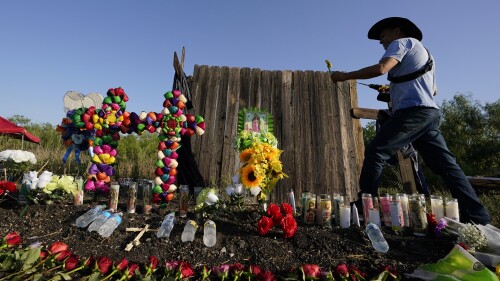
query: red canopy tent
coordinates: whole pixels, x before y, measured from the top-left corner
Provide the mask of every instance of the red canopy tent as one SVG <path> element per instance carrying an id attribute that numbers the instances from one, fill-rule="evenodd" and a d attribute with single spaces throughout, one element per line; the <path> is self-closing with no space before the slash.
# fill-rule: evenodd
<path id="1" fill-rule="evenodd" d="M 24 142 L 25 138 L 28 141 L 36 143 L 40 143 L 40 139 L 37 137 L 28 132 L 25 128 L 19 126 L 0 116 L 0 134 L 8 135 L 22 140 Z"/>

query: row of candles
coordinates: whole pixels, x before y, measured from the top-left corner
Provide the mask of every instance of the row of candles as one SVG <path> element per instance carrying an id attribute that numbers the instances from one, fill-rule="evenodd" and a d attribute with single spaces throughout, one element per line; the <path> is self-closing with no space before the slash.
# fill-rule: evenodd
<path id="1" fill-rule="evenodd" d="M 379 197 L 374 197 L 370 194 L 365 194 L 362 194 L 363 211 L 361 212 L 364 223 L 374 223 L 378 225 L 391 226 L 395 228 L 410 227 L 415 235 L 425 235 L 427 230 L 427 202 L 424 194 L 412 194 L 398 193 L 394 195 L 384 194 Z M 345 195 L 334 193 L 332 197 L 328 194 L 316 194 L 308 192 L 304 192 L 301 197 L 302 209 L 301 217 L 306 224 L 314 224 L 329 227 L 333 225 L 347 228 L 352 224 L 360 226 L 358 211 L 355 205 L 350 205 L 349 197 Z M 445 216 L 454 220 L 459 220 L 459 212 L 457 199 L 453 198 L 444 198 L 438 195 L 430 195 L 430 213 L 432 213 L 437 221 Z M 293 195 L 293 191 L 289 191 L 289 201 L 292 206 L 295 206 L 295 199 Z"/>

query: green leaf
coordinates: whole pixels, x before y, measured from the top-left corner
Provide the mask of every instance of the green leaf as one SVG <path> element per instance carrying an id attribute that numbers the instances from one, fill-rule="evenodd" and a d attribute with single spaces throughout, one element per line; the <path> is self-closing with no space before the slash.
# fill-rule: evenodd
<path id="1" fill-rule="evenodd" d="M 93 273 L 92 273 L 89 279 L 89 281 L 97 281 L 99 280 L 101 275 L 100 276 L 100 272 L 95 272 Z"/>
<path id="2" fill-rule="evenodd" d="M 43 280 L 43 274 L 37 274 L 33 276 L 33 281 L 38 281 Z M 52 279 L 55 280 L 60 280 L 58 279 Z"/>
<path id="3" fill-rule="evenodd" d="M 26 258 L 23 265 L 22 270 L 26 270 L 32 267 L 33 265 L 38 259 L 40 255 L 41 251 L 41 247 L 37 247 L 28 251 Z"/>
<path id="4" fill-rule="evenodd" d="M 14 255 L 11 254 L 6 257 L 1 264 L 2 271 L 5 271 L 10 269 L 14 263 L 15 262 Z"/>
<path id="5" fill-rule="evenodd" d="M 61 271 L 60 276 L 65 280 L 72 280 L 71 276 L 69 274 L 62 272 Z"/>

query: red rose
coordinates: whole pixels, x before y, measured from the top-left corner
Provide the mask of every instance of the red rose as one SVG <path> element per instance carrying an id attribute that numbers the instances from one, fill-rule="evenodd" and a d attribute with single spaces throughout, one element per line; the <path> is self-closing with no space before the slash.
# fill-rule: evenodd
<path id="1" fill-rule="evenodd" d="M 132 264 L 128 267 L 127 274 L 130 278 L 131 276 L 135 275 L 135 272 L 140 269 L 138 264 Z"/>
<path id="2" fill-rule="evenodd" d="M 89 267 L 93 265 L 95 261 L 94 257 L 93 256 L 89 257 L 84 263 L 84 266 L 87 267 Z"/>
<path id="3" fill-rule="evenodd" d="M 342 278 L 344 278 L 349 277 L 349 273 L 347 265 L 344 263 L 340 264 L 335 268 L 335 273 Z"/>
<path id="4" fill-rule="evenodd" d="M 194 271 L 191 265 L 186 262 L 182 261 L 179 264 L 179 269 L 181 274 L 181 278 L 188 278 L 194 276 Z"/>
<path id="5" fill-rule="evenodd" d="M 264 216 L 259 220 L 257 227 L 257 229 L 260 235 L 264 235 L 268 233 L 269 231 L 273 226 L 273 221 L 271 218 Z"/>
<path id="6" fill-rule="evenodd" d="M 282 219 L 281 224 L 281 226 L 283 230 L 283 233 L 285 238 L 289 238 L 293 237 L 297 229 L 297 224 L 295 219 L 292 214 L 288 214 Z"/>
<path id="7" fill-rule="evenodd" d="M 276 215 L 281 215 L 281 211 L 279 206 L 271 202 L 267 210 L 267 214 L 271 216 L 272 217 Z"/>
<path id="8" fill-rule="evenodd" d="M 4 238 L 4 240 L 8 246 L 12 246 L 19 245 L 21 242 L 21 236 L 16 232 L 10 232 L 12 233 L 8 233 Z"/>
<path id="9" fill-rule="evenodd" d="M 64 270 L 68 271 L 72 270 L 76 268 L 79 262 L 79 259 L 77 255 L 73 254 L 72 254 L 65 260 L 64 265 Z"/>
<path id="10" fill-rule="evenodd" d="M 293 208 L 290 204 L 286 203 L 282 203 L 281 206 L 282 209 L 285 214 L 288 214 L 293 215 Z"/>
<path id="11" fill-rule="evenodd" d="M 5 193 L 4 189 L 0 188 L 0 196 L 1 196 Z"/>
<path id="12" fill-rule="evenodd" d="M 382 270 L 383 273 L 383 271 L 387 271 L 393 278 L 397 278 L 397 270 L 393 267 L 390 265 L 385 266 Z"/>
<path id="13" fill-rule="evenodd" d="M 302 272 L 304 277 L 306 277 L 319 278 L 321 275 L 321 271 L 319 266 L 315 264 L 305 264 L 300 267 L 300 269 Z"/>
<path id="14" fill-rule="evenodd" d="M 55 254 L 68 250 L 68 245 L 63 242 L 59 241 L 55 241 L 52 245 L 49 246 L 48 251 L 53 254 Z"/>
<path id="15" fill-rule="evenodd" d="M 159 262 L 157 257 L 155 256 L 150 256 L 148 259 L 149 265 L 152 270 L 156 269 L 157 267 L 158 262 Z"/>
<path id="16" fill-rule="evenodd" d="M 363 280 L 364 280 L 367 274 L 360 271 L 356 266 L 352 265 L 350 265 L 349 268 L 349 272 L 351 276 L 351 278 L 355 281 L 359 278 L 356 277 L 360 277 L 362 281 Z"/>
<path id="17" fill-rule="evenodd" d="M 128 260 L 125 258 L 124 257 L 121 261 L 115 264 L 115 268 L 120 271 L 127 267 L 128 265 Z"/>
<path id="18" fill-rule="evenodd" d="M 101 273 L 102 275 L 106 275 L 108 273 L 109 269 L 112 264 L 112 262 L 108 257 L 102 256 L 98 258 L 96 262 L 97 268 Z"/>
<path id="19" fill-rule="evenodd" d="M 41 251 L 39 256 L 40 260 L 42 260 L 46 259 L 49 254 L 47 251 L 43 250 Z"/>
<path id="20" fill-rule="evenodd" d="M 61 261 L 65 259 L 71 255 L 71 252 L 69 250 L 65 250 L 65 251 L 60 252 L 55 255 L 55 258 L 57 261 Z"/>
<path id="21" fill-rule="evenodd" d="M 276 279 L 275 275 L 271 272 L 266 270 L 267 271 L 261 271 L 257 276 L 257 280 L 264 281 L 275 281 Z"/>
<path id="22" fill-rule="evenodd" d="M 11 193 L 15 193 L 17 190 L 16 184 L 13 182 L 7 181 L 3 181 L 1 182 L 0 183 L 0 190 L 2 193 L 3 195 L 3 191 L 7 191 Z"/>
<path id="23" fill-rule="evenodd" d="M 249 267 L 250 273 L 254 274 L 252 275 L 257 275 L 262 272 L 262 269 L 258 266 L 254 265 L 250 265 Z"/>
<path id="24" fill-rule="evenodd" d="M 244 271 L 245 267 L 244 265 L 239 263 L 236 263 L 231 266 L 231 271 L 232 275 L 236 276 L 241 274 Z"/>

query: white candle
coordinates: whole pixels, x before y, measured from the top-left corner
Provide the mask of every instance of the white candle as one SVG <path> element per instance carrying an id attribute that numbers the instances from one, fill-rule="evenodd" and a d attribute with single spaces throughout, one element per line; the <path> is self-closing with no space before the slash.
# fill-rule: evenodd
<path id="1" fill-rule="evenodd" d="M 446 215 L 447 217 L 456 221 L 459 221 L 459 214 L 458 203 L 457 199 L 453 198 L 449 200 L 448 199 L 446 206 Z"/>
<path id="2" fill-rule="evenodd" d="M 443 201 L 441 196 L 437 196 L 431 195 L 430 202 L 431 200 L 431 210 L 435 217 L 435 220 L 438 221 L 442 218 L 444 217 L 444 208 Z"/>
<path id="3" fill-rule="evenodd" d="M 350 224 L 351 208 L 348 206 L 343 206 L 341 207 L 340 208 L 340 218 L 341 218 L 340 222 L 340 226 L 343 228 L 349 228 Z M 358 223 L 359 225 L 359 220 Z"/>

